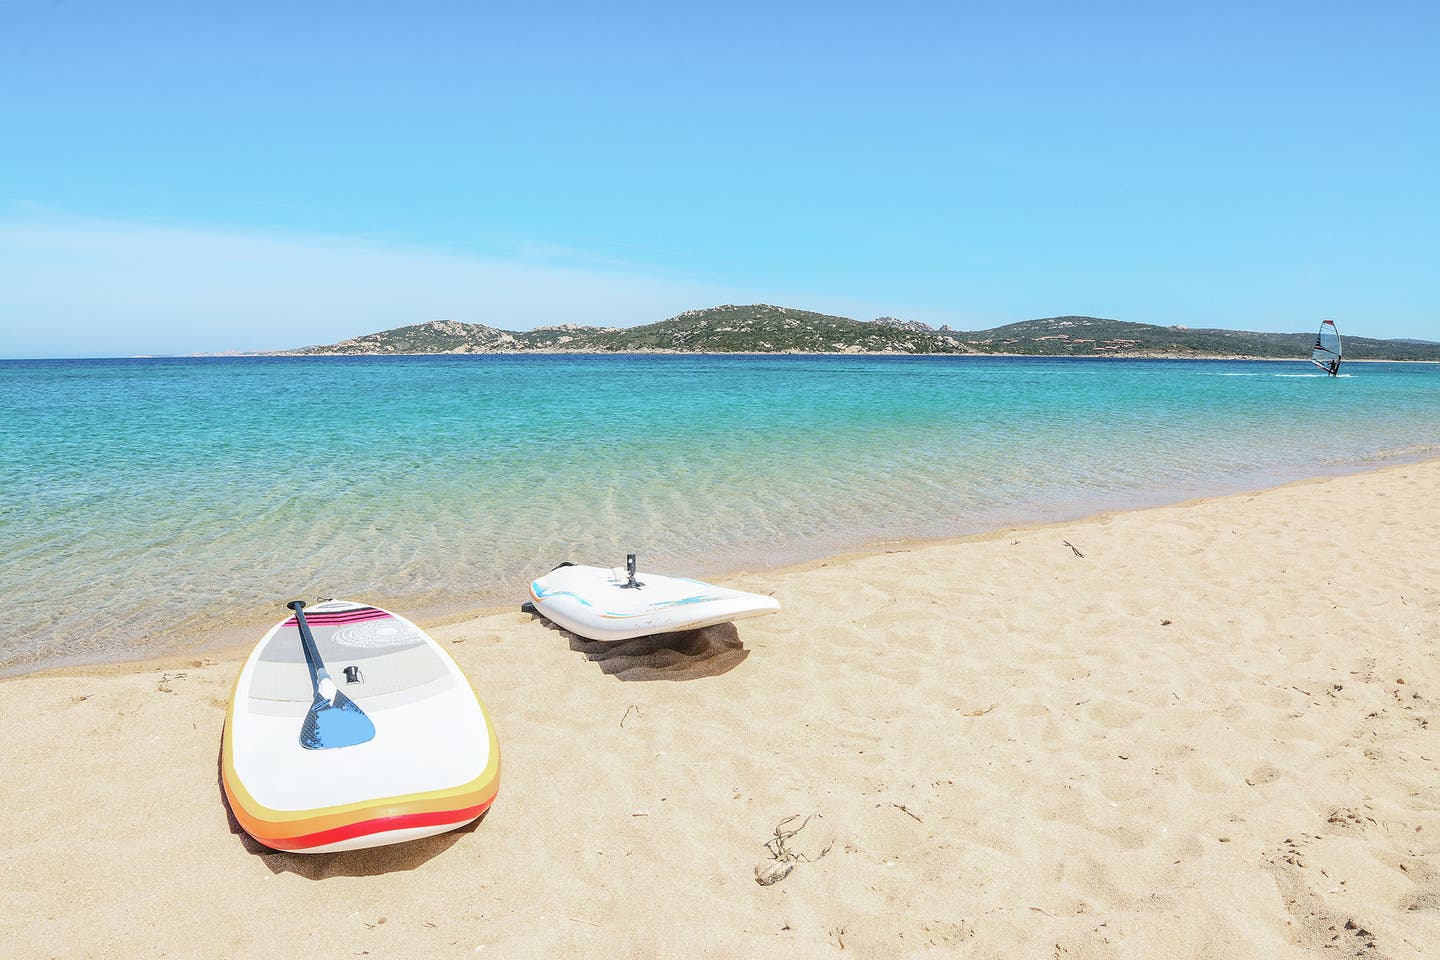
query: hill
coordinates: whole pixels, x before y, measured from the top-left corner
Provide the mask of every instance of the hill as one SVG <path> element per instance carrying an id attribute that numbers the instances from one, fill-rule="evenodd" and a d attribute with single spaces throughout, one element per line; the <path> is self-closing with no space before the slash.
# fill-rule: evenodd
<path id="1" fill-rule="evenodd" d="M 915 354 L 968 352 L 952 334 L 934 331 L 925 324 L 884 318 L 870 322 L 765 304 L 746 306 L 726 305 L 708 309 L 689 311 L 656 323 L 628 328 L 565 325 L 520 332 L 449 320 L 425 322 L 353 338 L 334 344 L 283 351 L 289 355 L 384 355 L 450 353 L 548 352 L 839 353 L 896 353 Z"/>
<path id="2" fill-rule="evenodd" d="M 566 350 L 590 350 L 595 352 L 812 353 L 964 353 L 958 342 L 921 324 L 923 331 L 882 321 L 867 322 L 808 311 L 762 304 L 747 306 L 726 305 L 709 309 L 688 311 L 670 319 L 651 324 L 623 329 L 589 332 L 564 345 Z"/>
<path id="3" fill-rule="evenodd" d="M 1133 322 L 1070 316 L 1024 321 L 974 333 L 958 334 L 964 344 L 977 352 L 1083 356 L 1107 355 L 1287 358 L 1307 357 L 1315 339 L 1314 333 L 1270 333 L 1210 328 L 1165 327 Z M 1440 360 L 1440 344 L 1411 340 L 1387 340 L 1344 336 L 1344 355 L 1350 359 Z"/>
<path id="4" fill-rule="evenodd" d="M 884 354 L 1010 354 L 1043 356 L 1219 357 L 1298 358 L 1308 356 L 1314 333 L 1266 333 L 1215 328 L 1187 328 L 1081 316 L 1056 317 L 1024 321 L 969 333 L 886 317 L 866 321 L 765 304 L 741 306 L 729 305 L 689 311 L 659 322 L 627 328 L 564 325 L 519 332 L 451 320 L 431 321 L 365 335 L 336 343 L 284 351 L 288 355 L 365 355 L 506 353 L 525 352 L 622 353 L 634 352 Z M 1345 337 L 1345 354 L 1352 359 L 1440 360 L 1440 342 Z"/>

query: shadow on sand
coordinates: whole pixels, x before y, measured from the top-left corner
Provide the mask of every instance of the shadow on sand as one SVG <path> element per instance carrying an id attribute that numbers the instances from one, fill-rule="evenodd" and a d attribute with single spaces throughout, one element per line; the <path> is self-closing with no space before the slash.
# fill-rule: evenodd
<path id="1" fill-rule="evenodd" d="M 619 641 L 592 641 L 559 627 L 532 610 L 526 610 L 544 626 L 567 639 L 571 650 L 583 654 L 606 674 L 622 681 L 687 681 L 719 676 L 735 668 L 749 655 L 734 623 L 724 623 L 693 630 L 645 636 Z"/>

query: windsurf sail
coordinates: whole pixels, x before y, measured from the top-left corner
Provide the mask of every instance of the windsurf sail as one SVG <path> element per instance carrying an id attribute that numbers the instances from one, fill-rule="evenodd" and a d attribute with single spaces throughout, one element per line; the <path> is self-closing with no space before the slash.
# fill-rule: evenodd
<path id="1" fill-rule="evenodd" d="M 1322 323 L 1315 342 L 1311 358 L 1313 363 L 1333 376 L 1337 374 L 1342 355 L 1342 347 L 1341 340 L 1333 320 L 1326 319 Z"/>

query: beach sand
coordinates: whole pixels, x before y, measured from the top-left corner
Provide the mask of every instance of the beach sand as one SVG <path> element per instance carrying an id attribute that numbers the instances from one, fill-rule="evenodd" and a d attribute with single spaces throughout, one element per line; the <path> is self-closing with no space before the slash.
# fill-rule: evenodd
<path id="1" fill-rule="evenodd" d="M 758 957 L 762 956 L 1195 957 L 1440 957 L 1440 460 L 1176 506 L 852 556 L 725 581 L 781 599 L 781 614 L 689 634 L 604 645 L 578 640 L 517 609 L 468 620 L 432 631 L 469 673 L 497 724 L 504 761 L 495 807 L 474 828 L 406 845 L 315 857 L 265 852 L 229 818 L 216 773 L 223 717 L 240 660 L 230 656 L 68 671 L 0 680 L 0 949 L 7 957 Z M 790 817 L 784 847 L 796 860 L 773 861 L 765 845 Z"/>

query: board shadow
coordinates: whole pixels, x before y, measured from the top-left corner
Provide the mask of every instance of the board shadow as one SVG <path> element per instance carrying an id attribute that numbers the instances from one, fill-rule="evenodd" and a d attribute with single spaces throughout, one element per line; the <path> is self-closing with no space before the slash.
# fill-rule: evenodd
<path id="1" fill-rule="evenodd" d="M 731 671 L 747 658 L 750 651 L 745 648 L 734 623 L 724 623 L 693 630 L 651 635 L 618 641 L 597 641 L 586 639 L 556 625 L 530 609 L 533 620 L 538 620 L 545 628 L 566 638 L 572 651 L 583 654 L 605 674 L 627 682 L 656 681 L 689 681 L 718 676 Z"/>

